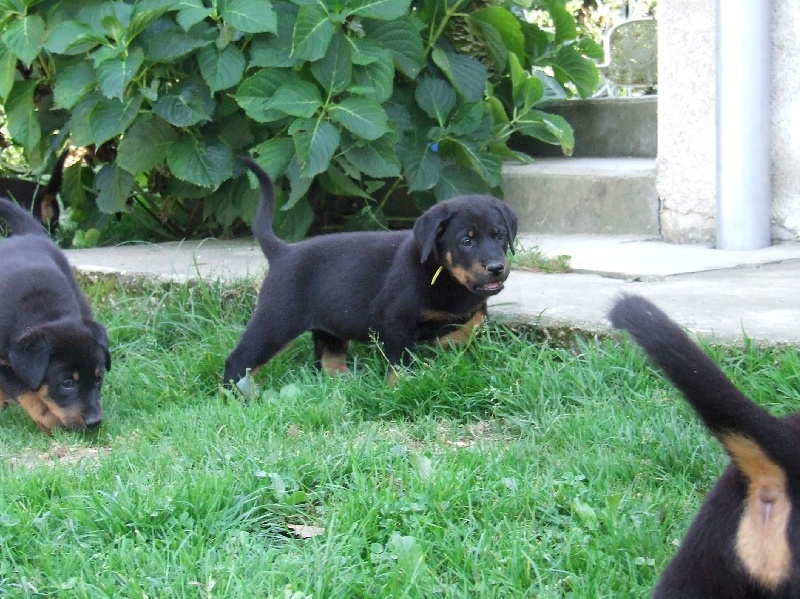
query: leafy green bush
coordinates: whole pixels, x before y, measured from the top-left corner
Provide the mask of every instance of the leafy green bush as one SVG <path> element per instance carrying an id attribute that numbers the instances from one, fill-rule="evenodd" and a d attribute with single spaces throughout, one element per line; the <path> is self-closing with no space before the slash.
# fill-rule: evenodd
<path id="1" fill-rule="evenodd" d="M 588 39 L 578 39 L 574 20 L 562 0 L 142 0 L 131 2 L 104 0 L 0 0 L 0 91 L 10 135 L 32 167 L 41 166 L 68 136 L 71 144 L 87 148 L 86 159 L 66 170 L 63 196 L 77 219 L 96 227 L 112 214 L 132 212 L 170 236 L 216 233 L 252 216 L 257 196 L 234 157 L 249 151 L 279 185 L 282 208 L 276 225 L 285 238 L 301 238 L 334 197 L 349 198 L 347 227 L 356 228 L 387 226 L 387 202 L 394 197 L 414 197 L 417 209 L 462 193 L 499 192 L 502 159 L 526 160 L 506 145 L 512 133 L 528 135 L 558 145 L 570 154 L 574 140 L 568 123 L 538 107 L 546 98 L 591 94 L 599 79 L 592 59 L 600 49 Z M 548 10 L 555 26 L 549 31 L 524 21 L 522 10 L 533 7 Z"/>

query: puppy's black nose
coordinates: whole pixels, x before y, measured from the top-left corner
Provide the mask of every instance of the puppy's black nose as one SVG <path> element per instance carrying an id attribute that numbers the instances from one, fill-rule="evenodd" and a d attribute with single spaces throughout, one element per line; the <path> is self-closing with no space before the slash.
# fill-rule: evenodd
<path id="1" fill-rule="evenodd" d="M 90 417 L 85 417 L 84 422 L 85 426 L 89 429 L 97 428 L 102 422 L 102 416 L 92 416 Z"/>
<path id="2" fill-rule="evenodd" d="M 486 268 L 489 273 L 496 276 L 503 274 L 505 266 L 502 262 L 495 262 L 487 265 Z"/>

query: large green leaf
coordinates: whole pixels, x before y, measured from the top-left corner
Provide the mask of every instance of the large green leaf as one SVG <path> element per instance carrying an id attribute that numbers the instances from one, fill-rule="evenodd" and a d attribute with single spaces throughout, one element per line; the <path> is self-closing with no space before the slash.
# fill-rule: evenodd
<path id="1" fill-rule="evenodd" d="M 106 40 L 101 32 L 93 30 L 89 25 L 75 21 L 65 21 L 55 25 L 50 31 L 45 42 L 45 49 L 54 54 L 79 55 L 88 52 Z"/>
<path id="2" fill-rule="evenodd" d="M 274 181 L 284 174 L 295 154 L 294 141 L 288 137 L 276 137 L 263 142 L 252 149 L 257 155 L 256 161 Z"/>
<path id="3" fill-rule="evenodd" d="M 180 0 L 180 3 L 175 3 L 175 7 L 178 11 L 176 19 L 182 28 L 187 31 L 193 26 L 199 23 L 212 14 L 213 9 L 205 7 L 203 0 Z"/>
<path id="4" fill-rule="evenodd" d="M 522 62 L 525 58 L 525 42 L 520 19 L 513 14 L 507 9 L 501 6 L 491 6 L 468 14 L 467 20 L 478 24 L 483 30 L 496 63 L 501 66 L 505 66 L 508 52 L 512 53 Z M 496 39 L 501 42 L 502 47 L 497 47 Z"/>
<path id="5" fill-rule="evenodd" d="M 351 0 L 350 5 L 350 15 L 357 15 L 361 17 L 389 21 L 397 19 L 408 13 L 411 4 L 411 0 Z"/>
<path id="6" fill-rule="evenodd" d="M 347 91 L 352 94 L 362 95 L 380 103 L 384 102 L 390 98 L 393 92 L 395 71 L 392 53 L 374 40 L 356 39 L 350 41 L 353 48 L 353 82 Z"/>
<path id="7" fill-rule="evenodd" d="M 117 165 L 131 173 L 135 174 L 149 171 L 162 163 L 166 158 L 170 148 L 178 137 L 178 132 L 168 123 L 156 116 L 144 114 L 138 117 L 136 121 L 131 125 L 118 145 Z"/>
<path id="8" fill-rule="evenodd" d="M 127 39 L 130 41 L 136 37 L 149 25 L 166 13 L 175 9 L 175 0 L 137 0 L 134 5 L 133 9 L 127 29 Z"/>
<path id="9" fill-rule="evenodd" d="M 5 102 L 13 86 L 16 72 L 17 57 L 2 44 L 0 44 L 0 104 Z"/>
<path id="10" fill-rule="evenodd" d="M 555 25 L 555 43 L 560 44 L 566 41 L 572 40 L 577 37 L 577 29 L 575 20 L 569 11 L 566 6 L 566 0 L 541 0 L 543 5 L 549 13 Z"/>
<path id="11" fill-rule="evenodd" d="M 144 53 L 140 47 L 132 47 L 124 58 L 115 58 L 104 62 L 97 67 L 97 78 L 101 92 L 105 97 L 123 99 L 125 95 L 125 88 L 137 74 L 144 60 Z"/>
<path id="12" fill-rule="evenodd" d="M 242 51 L 234 45 L 229 44 L 220 52 L 215 45 L 208 45 L 199 50 L 197 57 L 201 75 L 211 91 L 215 92 L 230 88 L 240 82 L 245 70 L 246 62 Z"/>
<path id="13" fill-rule="evenodd" d="M 81 100 L 73 109 L 69 123 L 69 129 L 73 143 L 78 146 L 100 145 L 112 138 L 124 133 L 137 116 L 142 102 L 142 96 L 134 96 L 122 101 L 115 98 L 110 99 L 102 97 L 99 93 L 93 93 Z"/>
<path id="14" fill-rule="evenodd" d="M 565 155 L 571 155 L 574 147 L 574 136 L 572 128 L 566 120 L 561 116 L 531 109 L 524 117 L 517 121 L 517 129 L 524 134 L 554 145 L 560 145 Z"/>
<path id="15" fill-rule="evenodd" d="M 27 153 L 31 153 L 41 138 L 41 128 L 35 112 L 34 95 L 36 88 L 36 81 L 16 81 L 10 93 L 4 107 L 7 119 L 8 132 L 14 140 L 22 145 Z"/>
<path id="16" fill-rule="evenodd" d="M 434 196 L 438 202 L 463 195 L 482 194 L 488 194 L 491 190 L 487 183 L 471 169 L 462 167 L 455 165 L 448 165 L 443 168 L 438 181 L 434 188 Z"/>
<path id="17" fill-rule="evenodd" d="M 425 76 L 418 80 L 415 89 L 415 98 L 420 108 L 432 118 L 436 119 L 440 126 L 444 126 L 449 116 L 456 104 L 457 98 L 456 94 L 451 85 L 443 79 L 431 76 Z"/>
<path id="18" fill-rule="evenodd" d="M 213 98 L 209 89 L 203 82 L 195 78 L 189 78 L 178 83 L 167 93 L 159 97 L 153 106 L 153 111 L 166 121 L 178 127 L 186 127 L 210 120 L 215 106 Z"/>
<path id="19" fill-rule="evenodd" d="M 371 177 L 382 178 L 397 177 L 400 173 L 400 163 L 394 145 L 385 137 L 360 146 L 352 146 L 344 154 L 345 158 L 353 164 L 358 170 Z"/>
<path id="20" fill-rule="evenodd" d="M 410 17 L 402 17 L 396 20 L 380 22 L 379 21 L 365 22 L 364 28 L 368 36 L 373 39 L 378 40 L 391 51 L 394 59 L 395 67 L 405 75 L 412 79 L 416 78 L 425 65 L 426 58 L 423 43 L 420 34 L 420 26 L 418 22 Z"/>
<path id="21" fill-rule="evenodd" d="M 328 122 L 320 119 L 298 119 L 292 125 L 289 130 L 294 142 L 303 178 L 310 178 L 326 170 L 334 153 L 339 146 L 340 138 L 340 132 L 335 126 Z"/>
<path id="22" fill-rule="evenodd" d="M 375 140 L 389 131 L 387 123 L 387 116 L 381 105 L 367 98 L 356 96 L 349 96 L 341 102 L 330 107 L 330 116 L 353 134 L 366 140 Z"/>
<path id="23" fill-rule="evenodd" d="M 434 62 L 442 71 L 459 94 L 467 101 L 476 101 L 482 99 L 488 80 L 488 73 L 486 68 L 481 62 L 474 58 L 452 52 L 446 52 L 437 48 L 432 51 L 431 56 Z"/>
<path id="24" fill-rule="evenodd" d="M 316 80 L 331 94 L 338 94 L 345 90 L 352 80 L 352 50 L 343 33 L 337 30 L 332 39 L 325 56 L 311 64 L 310 69 Z"/>
<path id="25" fill-rule="evenodd" d="M 481 144 L 475 144 L 459 138 L 450 137 L 440 143 L 442 153 L 455 156 L 460 166 L 472 170 L 491 187 L 498 187 L 501 183 L 501 173 L 502 163 L 501 159 L 489 152 L 482 149 Z"/>
<path id="26" fill-rule="evenodd" d="M 167 158 L 167 164 L 174 175 L 180 179 L 199 186 L 217 188 L 224 180 L 231 178 L 233 166 L 233 153 L 219 138 L 199 138 L 188 133 L 171 145 Z"/>
<path id="27" fill-rule="evenodd" d="M 314 83 L 298 79 L 283 85 L 276 89 L 268 103 L 268 107 L 296 117 L 309 118 L 313 116 L 322 104 L 322 98 L 318 88 Z"/>
<path id="28" fill-rule="evenodd" d="M 5 44 L 26 66 L 30 66 L 33 61 L 42 51 L 45 34 L 45 26 L 43 18 L 36 13 L 14 19 L 0 37 Z"/>
<path id="29" fill-rule="evenodd" d="M 70 109 L 81 99 L 97 87 L 96 72 L 89 62 L 81 61 L 68 66 L 58 71 L 54 88 L 55 105 L 57 108 Z"/>
<path id="30" fill-rule="evenodd" d="M 572 45 L 566 45 L 559 48 L 552 58 L 551 66 L 556 77 L 562 84 L 568 81 L 572 82 L 582 97 L 590 97 L 599 84 L 599 72 L 594 62 L 584 56 Z"/>
<path id="31" fill-rule="evenodd" d="M 298 11 L 298 7 L 292 4 L 281 2 L 274 7 L 277 17 L 277 30 L 275 34 L 264 34 L 254 36 L 250 45 L 250 67 L 291 67 L 301 63 L 302 59 L 292 56 L 292 50 L 294 26 Z"/>
<path id="32" fill-rule="evenodd" d="M 127 211 L 127 200 L 131 194 L 135 180 L 132 174 L 120 168 L 114 163 L 104 164 L 95 177 L 95 186 L 98 191 L 96 200 L 97 206 L 103 213 L 112 214 Z"/>
<path id="33" fill-rule="evenodd" d="M 249 33 L 262 33 L 266 32 L 273 33 L 277 31 L 277 18 L 270 1 L 265 0 L 229 0 L 225 3 L 222 13 L 225 23 L 242 32 Z"/>
<path id="34" fill-rule="evenodd" d="M 213 44 L 215 37 L 215 31 L 205 23 L 200 23 L 185 31 L 165 18 L 150 27 L 139 37 L 146 50 L 146 54 L 149 61 L 171 63 L 194 52 L 199 48 Z"/>
<path id="35" fill-rule="evenodd" d="M 409 191 L 423 191 L 433 188 L 438 181 L 442 170 L 442 161 L 440 155 L 435 150 L 435 146 L 429 142 L 423 132 L 417 131 L 414 135 L 408 135 L 401 146 L 401 157 L 405 177 Z"/>
<path id="36" fill-rule="evenodd" d="M 239 86 L 235 97 L 236 101 L 245 111 L 248 116 L 255 121 L 265 123 L 275 121 L 285 117 L 285 113 L 271 107 L 272 96 L 279 87 L 298 79 L 298 75 L 290 69 L 275 69 L 267 68 L 256 72 Z"/>
<path id="37" fill-rule="evenodd" d="M 325 9 L 317 5 L 301 5 L 297 15 L 293 36 L 292 57 L 303 59 L 310 62 L 318 60 L 325 55 L 334 33 L 334 25 Z"/>

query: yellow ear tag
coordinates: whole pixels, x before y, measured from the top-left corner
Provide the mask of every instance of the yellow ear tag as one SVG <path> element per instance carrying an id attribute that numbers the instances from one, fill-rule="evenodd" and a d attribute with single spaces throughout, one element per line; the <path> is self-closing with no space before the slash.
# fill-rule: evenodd
<path id="1" fill-rule="evenodd" d="M 430 284 L 432 287 L 443 270 L 443 266 L 440 265 L 433 276 L 433 277 Z"/>

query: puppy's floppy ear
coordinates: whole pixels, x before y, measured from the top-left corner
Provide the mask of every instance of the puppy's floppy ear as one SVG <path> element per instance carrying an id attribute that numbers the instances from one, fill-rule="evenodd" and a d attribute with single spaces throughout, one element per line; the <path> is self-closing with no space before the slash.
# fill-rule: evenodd
<path id="1" fill-rule="evenodd" d="M 108 371 L 111 369 L 111 359 L 107 334 L 105 328 L 100 324 L 90 319 L 84 319 L 83 321 L 85 326 L 89 329 L 95 339 L 104 351 L 105 359 L 105 370 Z"/>
<path id="2" fill-rule="evenodd" d="M 436 241 L 438 237 L 445 228 L 451 217 L 446 204 L 439 204 L 434 206 L 421 215 L 416 221 L 413 228 L 414 237 L 420 249 L 421 257 L 421 262 L 425 262 L 434 251 Z"/>
<path id="3" fill-rule="evenodd" d="M 514 253 L 514 241 L 516 237 L 518 223 L 516 215 L 507 204 L 499 200 L 496 200 L 495 207 L 500 213 L 505 225 L 506 233 L 509 243 L 509 249 L 513 255 Z"/>
<path id="4" fill-rule="evenodd" d="M 12 343 L 9 353 L 9 363 L 15 375 L 20 378 L 29 389 L 38 390 L 42 384 L 52 351 L 52 345 L 46 332 L 40 329 L 33 329 Z"/>

